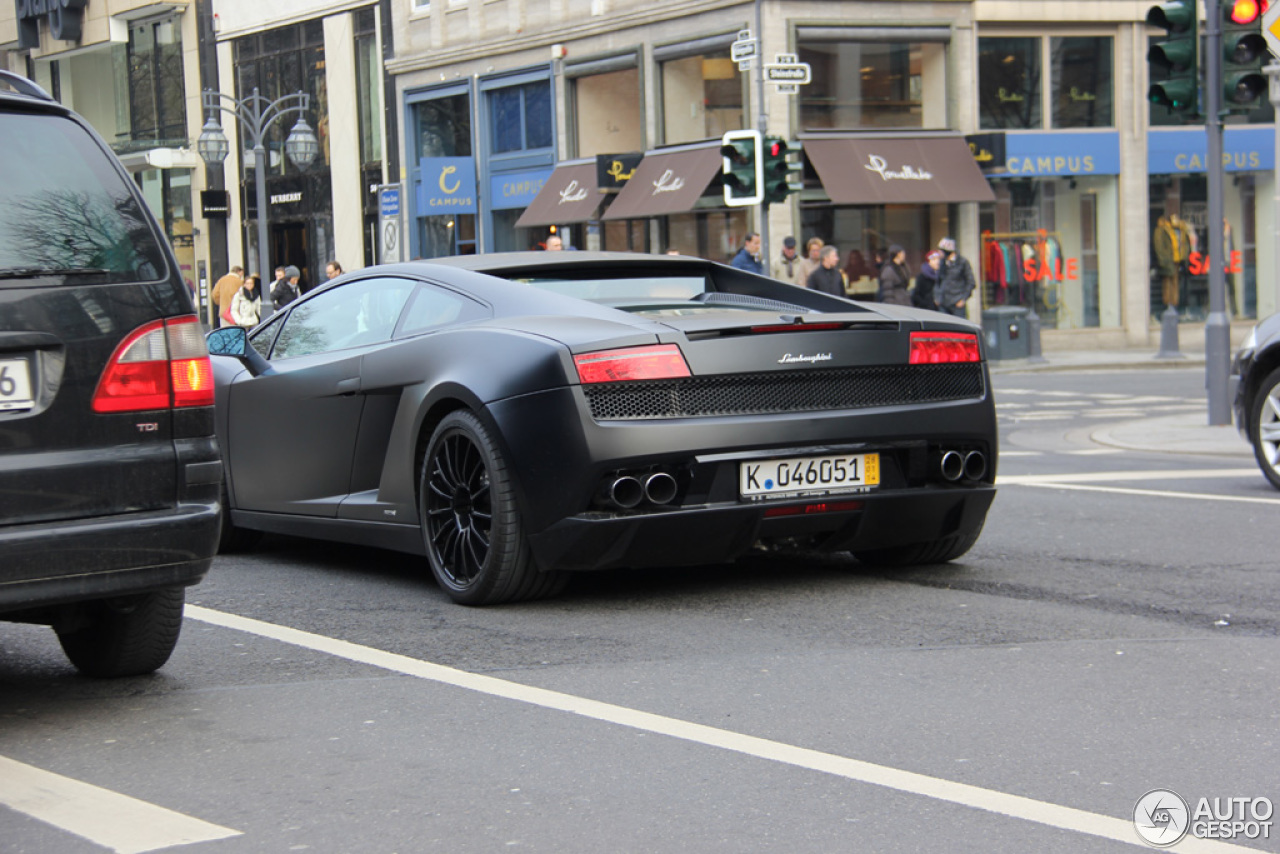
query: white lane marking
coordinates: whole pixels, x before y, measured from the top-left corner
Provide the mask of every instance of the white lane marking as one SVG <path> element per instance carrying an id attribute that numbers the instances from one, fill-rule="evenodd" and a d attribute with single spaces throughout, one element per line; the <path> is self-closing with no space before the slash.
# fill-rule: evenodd
<path id="1" fill-rule="evenodd" d="M 456 669 L 304 631 L 188 604 L 186 617 L 415 677 L 543 708 L 571 713 L 605 722 L 861 782 L 1145 848 L 1136 833 L 1133 822 L 1060 805 L 836 755 L 518 683 Z M 1238 852 L 1254 850 L 1216 841 L 1187 838 L 1176 849 L 1181 852 Z"/>
<path id="2" fill-rule="evenodd" d="M 1046 482 L 1025 482 L 1019 485 L 1041 488 L 1099 492 L 1126 495 L 1174 498 L 1213 501 L 1280 505 L 1280 498 L 1268 498 L 1179 492 L 1093 485 Z"/>
<path id="3" fill-rule="evenodd" d="M 998 455 L 1001 460 L 1008 457 L 1023 457 L 1042 456 L 1044 452 L 1036 451 L 1009 451 L 1001 450 Z"/>
<path id="4" fill-rule="evenodd" d="M 170 847 L 240 836 L 241 832 L 216 825 L 121 794 L 0 756 L 0 804 L 122 854 L 140 854 Z"/>
<path id="5" fill-rule="evenodd" d="M 1092 449 L 1084 449 L 1063 451 L 1062 453 L 1070 455 L 1085 456 L 1110 455 L 1123 453 L 1122 449 L 1108 448 L 1096 448 Z"/>
<path id="6" fill-rule="evenodd" d="M 1199 469 L 1070 473 L 1035 475 L 1000 475 L 997 479 L 997 485 L 1028 485 L 1074 483 L 1147 481 L 1244 477 L 1256 477 L 1261 474 L 1255 467 L 1244 469 Z"/>

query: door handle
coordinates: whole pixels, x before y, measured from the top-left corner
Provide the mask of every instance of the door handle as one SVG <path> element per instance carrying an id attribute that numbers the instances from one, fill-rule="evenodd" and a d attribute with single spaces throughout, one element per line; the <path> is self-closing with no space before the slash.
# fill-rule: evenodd
<path id="1" fill-rule="evenodd" d="M 341 395 L 351 395 L 357 393 L 360 388 L 360 377 L 354 377 L 338 381 L 337 386 L 337 393 Z"/>

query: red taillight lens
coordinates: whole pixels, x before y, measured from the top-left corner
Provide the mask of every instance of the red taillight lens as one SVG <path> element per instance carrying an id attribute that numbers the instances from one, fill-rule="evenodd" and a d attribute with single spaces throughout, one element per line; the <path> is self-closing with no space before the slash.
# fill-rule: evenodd
<path id="1" fill-rule="evenodd" d="M 163 321 L 154 321 L 136 329 L 117 347 L 101 377 L 92 402 L 93 412 L 110 413 L 212 405 L 214 396 L 211 367 L 197 318 L 189 316 Z"/>
<path id="2" fill-rule="evenodd" d="M 977 362 L 981 361 L 981 352 L 977 335 L 970 333 L 912 332 L 910 338 L 910 348 L 909 363 L 914 364 L 935 364 Z"/>
<path id="3" fill-rule="evenodd" d="M 822 323 L 784 324 L 773 325 L 755 326 L 750 328 L 751 333 L 771 333 L 794 332 L 829 331 L 836 330 L 844 328 L 845 324 L 837 322 Z"/>
<path id="4" fill-rule="evenodd" d="M 690 372 L 678 345 L 653 345 L 604 351 L 574 356 L 580 381 L 584 384 L 603 382 L 666 379 L 690 376 Z"/>

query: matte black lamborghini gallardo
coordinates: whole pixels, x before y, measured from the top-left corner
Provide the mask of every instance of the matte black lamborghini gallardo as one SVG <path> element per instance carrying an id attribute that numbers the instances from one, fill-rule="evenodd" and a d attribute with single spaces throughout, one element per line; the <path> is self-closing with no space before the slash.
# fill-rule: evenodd
<path id="1" fill-rule="evenodd" d="M 945 561 L 963 555 L 976 542 L 995 492 L 996 420 L 979 330 L 964 320 L 903 307 L 854 303 L 695 258 L 578 252 L 540 252 L 471 256 L 372 268 L 349 274 L 307 294 L 248 335 L 236 328 L 209 333 L 217 396 L 218 431 L 227 464 L 225 545 L 242 544 L 259 530 L 373 545 L 425 555 L 439 584 L 458 603 L 487 604 L 549 595 L 561 589 L 569 570 L 698 564 L 734 558 L 762 541 L 823 551 L 848 551 L 864 561 L 897 565 Z"/>

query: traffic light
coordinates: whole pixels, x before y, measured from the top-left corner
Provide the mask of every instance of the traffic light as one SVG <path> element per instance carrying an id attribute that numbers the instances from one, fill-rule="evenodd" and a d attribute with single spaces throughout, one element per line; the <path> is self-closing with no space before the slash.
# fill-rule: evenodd
<path id="1" fill-rule="evenodd" d="M 792 143 L 778 137 L 769 136 L 764 139 L 763 173 L 764 177 L 764 199 L 766 203 L 783 202 L 792 192 L 799 192 L 803 187 L 803 167 L 801 142 Z"/>
<path id="2" fill-rule="evenodd" d="M 1248 112 L 1257 107 L 1268 88 L 1268 81 L 1262 70 L 1264 61 L 1270 57 L 1262 31 L 1262 0 L 1221 0 L 1222 22 L 1222 37 L 1224 61 L 1222 77 L 1224 109 L 1229 112 Z"/>
<path id="3" fill-rule="evenodd" d="M 1198 115 L 1198 68 L 1199 24 L 1197 0 L 1167 0 L 1148 10 L 1146 20 L 1148 24 L 1166 30 L 1166 40 L 1151 46 L 1147 55 L 1151 77 L 1148 95 L 1149 102 L 1167 107 L 1171 111 L 1190 117 Z"/>
<path id="4" fill-rule="evenodd" d="M 746 206 L 760 204 L 764 198 L 763 149 L 761 133 L 757 130 L 733 130 L 723 134 L 721 146 L 724 200 L 727 206 Z"/>

